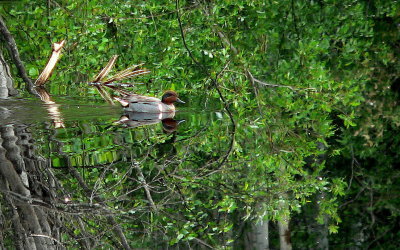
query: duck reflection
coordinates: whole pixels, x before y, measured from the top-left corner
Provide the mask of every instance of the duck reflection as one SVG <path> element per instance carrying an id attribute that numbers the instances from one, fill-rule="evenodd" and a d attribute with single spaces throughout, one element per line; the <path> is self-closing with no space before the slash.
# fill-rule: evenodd
<path id="1" fill-rule="evenodd" d="M 164 132 L 168 133 L 172 133 L 176 131 L 180 123 L 184 122 L 186 120 L 179 120 L 173 119 L 175 115 L 175 112 L 167 113 L 152 113 L 136 112 L 132 112 L 126 111 L 117 122 L 119 124 L 123 124 L 128 127 L 134 128 L 144 126 L 157 124 L 161 122 Z"/>

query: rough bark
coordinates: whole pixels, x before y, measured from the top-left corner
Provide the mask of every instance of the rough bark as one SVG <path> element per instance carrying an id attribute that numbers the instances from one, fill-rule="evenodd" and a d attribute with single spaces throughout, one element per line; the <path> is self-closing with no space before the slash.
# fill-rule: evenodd
<path id="1" fill-rule="evenodd" d="M 18 95 L 18 91 L 14 89 L 13 84 L 13 80 L 12 80 L 10 72 L 9 67 L 3 56 L 1 49 L 0 52 L 0 98 L 6 98 L 10 96 Z"/>
<path id="2" fill-rule="evenodd" d="M 17 170 L 13 165 L 13 162 L 19 164 L 18 156 L 19 152 L 15 144 L 16 139 L 11 126 L 4 127 L 0 130 L 1 136 L 2 147 L 0 147 L 0 174 L 7 180 L 10 192 L 23 197 L 31 197 L 30 192 L 18 173 L 22 170 L 20 165 Z M 13 220 L 15 228 L 19 235 L 28 235 L 32 232 L 36 234 L 43 234 L 36 214 L 32 206 L 24 202 L 17 201 L 15 204 L 18 213 L 15 219 Z M 36 248 L 37 245 L 44 245 L 41 239 L 33 239 L 27 236 L 26 238 L 28 246 L 29 249 Z M 19 220 L 20 217 L 30 219 Z"/>

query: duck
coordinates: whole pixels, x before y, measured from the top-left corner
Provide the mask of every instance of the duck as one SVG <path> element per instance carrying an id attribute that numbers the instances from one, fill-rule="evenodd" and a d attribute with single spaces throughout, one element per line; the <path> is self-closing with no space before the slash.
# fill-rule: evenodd
<path id="1" fill-rule="evenodd" d="M 186 103 L 180 99 L 175 91 L 169 90 L 162 95 L 161 100 L 155 97 L 144 96 L 137 94 L 129 94 L 124 96 L 120 98 L 118 97 L 114 97 L 115 101 L 116 100 L 124 107 L 125 111 L 144 113 L 160 114 L 165 113 L 175 113 L 175 108 L 174 103 Z"/>

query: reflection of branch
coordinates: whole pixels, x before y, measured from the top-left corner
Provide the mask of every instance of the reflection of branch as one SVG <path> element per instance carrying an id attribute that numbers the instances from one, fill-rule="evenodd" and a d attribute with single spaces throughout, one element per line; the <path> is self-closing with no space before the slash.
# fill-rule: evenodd
<path id="1" fill-rule="evenodd" d="M 37 198 L 33 198 L 24 194 L 22 194 L 15 192 L 2 188 L 0 188 L 0 192 L 11 197 L 15 200 L 16 200 L 30 204 L 38 205 L 50 208 L 52 207 L 52 205 L 47 203 L 42 200 Z"/>
<path id="2" fill-rule="evenodd" d="M 46 108 L 48 111 L 50 118 L 53 120 L 55 128 L 61 128 L 65 127 L 62 116 L 61 112 L 59 111 L 59 107 L 51 98 L 48 92 L 42 87 L 35 87 L 36 91 L 39 96 L 44 103 L 46 104 Z"/>
<path id="3" fill-rule="evenodd" d="M 15 64 L 19 74 L 26 84 L 26 89 L 32 94 L 36 94 L 34 88 L 34 86 L 31 80 L 28 76 L 22 61 L 21 61 L 19 53 L 17 46 L 13 37 L 9 31 L 4 21 L 0 15 L 0 32 L 3 36 L 6 42 L 7 48 L 9 51 L 11 57 Z"/>
<path id="4" fill-rule="evenodd" d="M 35 86 L 42 86 L 47 81 L 54 69 L 54 68 L 58 61 L 61 54 L 61 50 L 63 47 L 65 43 L 65 40 L 60 41 L 62 42 L 52 44 L 52 53 L 50 58 L 46 66 L 35 82 Z"/>
<path id="5" fill-rule="evenodd" d="M 31 234 L 27 236 L 30 237 L 30 236 L 37 237 L 42 237 L 50 239 L 56 242 L 60 245 L 64 247 L 64 248 L 66 247 L 62 244 L 63 243 L 53 237 L 47 235 L 39 234 Z"/>
<path id="6" fill-rule="evenodd" d="M 119 237 L 120 241 L 120 242 L 124 248 L 125 249 L 131 249 L 127 240 L 121 227 L 115 220 L 112 215 L 108 215 L 106 216 L 108 223 L 109 223 L 114 227 L 114 231 L 117 236 Z M 67 165 L 70 172 L 77 180 L 80 185 L 84 191 L 88 196 L 90 196 L 92 192 L 78 171 L 68 163 Z M 97 202 L 104 203 L 104 200 L 98 196 L 93 197 Z"/>
<path id="7" fill-rule="evenodd" d="M 150 204 L 150 205 L 154 211 L 158 210 L 152 198 L 151 193 L 149 187 L 149 186 L 146 182 L 145 178 L 140 168 L 140 165 L 134 163 L 134 167 L 137 171 L 139 176 L 138 176 L 139 181 L 142 185 L 145 191 L 146 196 Z"/>

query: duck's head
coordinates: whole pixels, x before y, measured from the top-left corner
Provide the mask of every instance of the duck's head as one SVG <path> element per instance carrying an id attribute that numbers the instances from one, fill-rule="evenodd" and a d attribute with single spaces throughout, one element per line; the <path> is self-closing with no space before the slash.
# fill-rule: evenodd
<path id="1" fill-rule="evenodd" d="M 185 103 L 185 102 L 179 99 L 177 93 L 174 91 L 169 90 L 164 93 L 161 100 L 162 102 L 168 105 L 172 104 L 176 102 L 181 103 Z"/>

